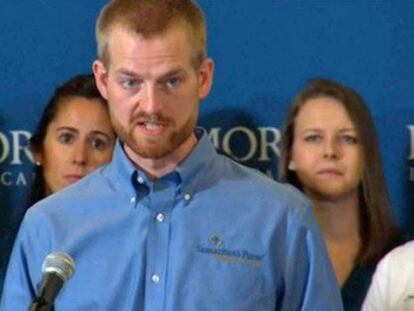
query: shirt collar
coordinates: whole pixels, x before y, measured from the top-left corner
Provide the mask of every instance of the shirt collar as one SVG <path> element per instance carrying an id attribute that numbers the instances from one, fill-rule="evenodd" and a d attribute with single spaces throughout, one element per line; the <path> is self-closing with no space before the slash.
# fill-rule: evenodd
<path id="1" fill-rule="evenodd" d="M 205 130 L 199 127 L 195 128 L 195 134 L 198 140 L 197 144 L 191 152 L 183 162 L 179 164 L 176 170 L 180 176 L 182 181 L 182 193 L 189 193 L 193 194 L 197 189 L 197 185 L 199 180 L 205 176 L 206 168 L 210 166 L 211 161 L 214 161 L 217 156 L 218 156 Z"/>
<path id="2" fill-rule="evenodd" d="M 203 175 L 206 169 L 214 159 L 218 156 L 206 132 L 203 128 L 197 127 L 194 131 L 198 141 L 194 148 L 183 162 L 178 165 L 175 171 L 170 173 L 160 179 L 173 179 L 177 178 L 176 182 L 181 185 L 181 192 L 193 194 L 197 189 L 197 182 Z M 121 189 L 125 190 L 132 195 L 135 191 L 135 187 L 138 177 L 142 178 L 146 182 L 148 182 L 148 178 L 146 177 L 145 173 L 136 167 L 126 154 L 123 148 L 123 143 L 118 139 L 115 146 L 112 161 L 109 169 L 118 176 L 114 181 Z"/>
<path id="3" fill-rule="evenodd" d="M 136 168 L 134 164 L 130 160 L 123 149 L 123 143 L 117 138 L 114 149 L 111 163 L 109 166 L 109 176 L 112 177 L 111 180 L 121 191 L 126 191 L 129 197 L 132 197 L 135 193 L 135 189 L 133 181 L 133 178 L 136 178 Z"/>

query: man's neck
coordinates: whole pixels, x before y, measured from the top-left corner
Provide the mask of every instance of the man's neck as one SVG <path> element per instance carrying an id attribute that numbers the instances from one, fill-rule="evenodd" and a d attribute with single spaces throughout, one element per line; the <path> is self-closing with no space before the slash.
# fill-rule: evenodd
<path id="1" fill-rule="evenodd" d="M 161 158 L 154 159 L 150 158 L 144 158 L 137 154 L 130 148 L 126 144 L 124 147 L 125 152 L 134 164 L 146 173 L 148 177 L 152 180 L 156 180 L 165 175 L 175 170 L 178 165 L 188 156 L 197 144 L 197 139 L 194 132 L 188 139 L 172 152 Z"/>

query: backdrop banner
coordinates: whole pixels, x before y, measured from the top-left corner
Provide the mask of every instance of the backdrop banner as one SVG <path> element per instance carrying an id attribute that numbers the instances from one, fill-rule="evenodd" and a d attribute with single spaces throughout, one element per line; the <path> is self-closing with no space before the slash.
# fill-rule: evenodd
<path id="1" fill-rule="evenodd" d="M 414 93 L 414 2 L 405 0 L 383 1 L 345 1 L 341 0 L 287 1 L 265 0 L 254 1 L 242 0 L 232 1 L 198 0 L 205 12 L 208 24 L 208 51 L 216 66 L 213 88 L 209 97 L 201 103 L 200 124 L 206 128 L 216 147 L 244 164 L 261 170 L 272 178 L 276 178 L 281 126 L 291 99 L 307 80 L 313 77 L 325 77 L 334 79 L 354 88 L 364 97 L 372 112 L 378 129 L 384 166 L 395 213 L 402 228 L 412 232 L 414 227 L 414 187 L 414 106 L 412 100 Z M 76 74 L 91 72 L 91 65 L 96 55 L 94 25 L 100 9 L 106 0 L 37 0 L 0 0 L 0 80 L 2 84 L 0 96 L 0 255 L 1 279 L 16 230 L 24 212 L 27 191 L 32 179 L 33 160 L 26 144 L 42 111 L 56 86 Z"/>

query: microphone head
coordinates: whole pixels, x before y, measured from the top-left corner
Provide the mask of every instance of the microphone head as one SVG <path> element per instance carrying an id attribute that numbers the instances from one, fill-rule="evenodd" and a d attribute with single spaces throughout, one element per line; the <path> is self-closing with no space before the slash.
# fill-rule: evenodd
<path id="1" fill-rule="evenodd" d="M 49 273 L 54 273 L 58 275 L 63 281 L 67 281 L 71 278 L 75 271 L 75 263 L 71 256 L 64 252 L 55 252 L 48 255 L 45 259 L 42 265 L 42 271 L 44 274 Z"/>

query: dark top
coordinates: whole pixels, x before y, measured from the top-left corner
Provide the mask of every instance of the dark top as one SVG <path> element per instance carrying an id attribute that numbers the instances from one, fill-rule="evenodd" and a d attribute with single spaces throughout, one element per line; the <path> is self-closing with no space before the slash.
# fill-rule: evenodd
<path id="1" fill-rule="evenodd" d="M 345 311 L 360 311 L 362 307 L 363 302 L 369 288 L 373 274 L 376 269 L 372 266 L 355 266 L 350 275 L 345 283 L 341 289 L 341 293 Z"/>

